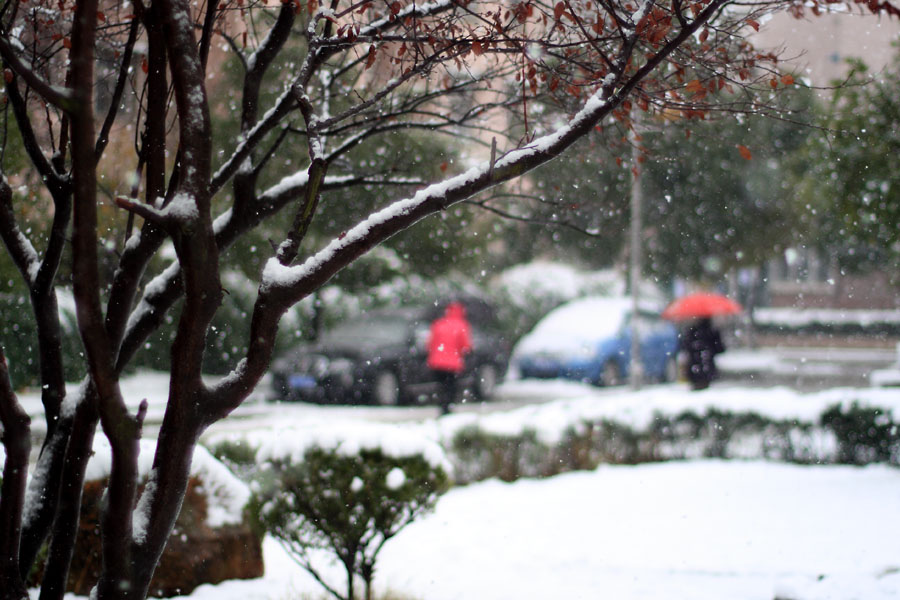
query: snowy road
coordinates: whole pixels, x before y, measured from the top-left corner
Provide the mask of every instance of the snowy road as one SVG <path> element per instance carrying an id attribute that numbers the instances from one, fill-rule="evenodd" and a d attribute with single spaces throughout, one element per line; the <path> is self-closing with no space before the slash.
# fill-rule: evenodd
<path id="1" fill-rule="evenodd" d="M 895 363 L 898 358 L 894 350 L 875 349 L 789 348 L 785 349 L 731 350 L 721 356 L 719 361 L 723 379 L 711 388 L 726 390 L 745 388 L 786 387 L 801 393 L 814 392 L 836 387 L 868 387 L 870 372 Z M 325 406 L 300 403 L 270 403 L 265 400 L 270 395 L 268 382 L 264 380 L 251 398 L 227 419 L 213 426 L 212 433 L 271 426 L 285 420 L 329 418 L 333 420 L 358 419 L 385 422 L 418 422 L 434 418 L 439 410 L 432 406 L 388 407 L 353 406 Z M 563 398 L 595 398 L 599 400 L 620 396 L 630 390 L 624 387 L 604 389 L 573 382 L 557 381 L 512 380 L 501 384 L 490 402 L 461 404 L 455 408 L 458 413 L 480 415 L 502 412 Z M 154 437 L 162 420 L 168 384 L 165 373 L 147 372 L 122 380 L 122 391 L 128 405 L 135 410 L 142 399 L 147 399 L 150 405 L 145 428 L 145 437 Z M 43 414 L 39 394 L 30 391 L 19 396 L 33 420 L 33 433 L 38 440 L 43 434 Z M 684 384 L 669 384 L 662 386 L 646 386 L 648 390 L 669 388 L 683 391 Z"/>

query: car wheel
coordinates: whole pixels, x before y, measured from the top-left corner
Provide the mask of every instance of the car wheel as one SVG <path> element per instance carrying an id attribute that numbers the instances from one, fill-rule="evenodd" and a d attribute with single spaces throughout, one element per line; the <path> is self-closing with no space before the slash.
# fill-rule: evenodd
<path id="1" fill-rule="evenodd" d="M 609 360 L 603 364 L 600 376 L 600 385 L 606 387 L 622 385 L 623 381 L 622 375 L 618 364 L 613 360 Z"/>
<path id="2" fill-rule="evenodd" d="M 401 396 L 398 378 L 392 371 L 382 371 L 376 374 L 373 384 L 372 395 L 375 404 L 382 406 L 395 406 L 399 404 Z"/>
<path id="3" fill-rule="evenodd" d="M 476 368 L 475 375 L 474 387 L 476 399 L 483 401 L 488 400 L 494 394 L 499 378 L 497 366 L 489 363 L 485 363 Z"/>

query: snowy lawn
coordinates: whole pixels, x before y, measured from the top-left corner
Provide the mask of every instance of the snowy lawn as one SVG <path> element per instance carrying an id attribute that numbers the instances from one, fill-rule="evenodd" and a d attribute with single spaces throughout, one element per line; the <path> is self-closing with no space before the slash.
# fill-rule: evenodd
<path id="1" fill-rule="evenodd" d="M 570 473 L 543 480 L 522 480 L 509 484 L 493 480 L 451 490 L 439 500 L 435 512 L 410 526 L 386 545 L 378 564 L 375 590 L 417 600 L 543 600 L 547 599 L 752 600 L 876 600 L 900 598 L 900 470 L 888 467 L 799 466 L 768 462 L 699 460 L 634 466 L 603 466 L 592 472 Z M 720 385 L 702 393 L 690 393 L 684 385 L 655 386 L 636 393 L 625 390 L 596 390 L 575 385 L 520 381 L 505 385 L 508 396 L 560 399 L 508 410 L 481 413 L 477 407 L 439 420 L 429 416 L 390 425 L 435 441 L 446 438 L 460 427 L 475 424 L 490 431 L 513 432 L 529 426 L 550 441 L 562 428 L 584 417 L 608 416 L 637 426 L 648 421 L 655 411 L 672 412 L 716 406 L 728 410 L 749 410 L 784 418 L 814 419 L 829 404 L 856 399 L 898 412 L 900 397 L 896 390 L 849 389 L 803 394 L 784 388 L 750 388 Z M 268 413 L 267 418 L 230 418 L 220 432 L 227 436 L 244 427 L 244 435 L 274 438 L 316 430 L 371 431 L 372 420 L 397 410 L 255 404 L 248 413 Z M 326 597 L 320 587 L 270 538 L 265 541 L 266 577 L 201 587 L 190 596 L 191 600 L 285 600 Z M 123 390 L 149 398 L 153 414 L 165 399 L 165 378 L 145 373 L 128 381 Z M 340 570 L 331 570 L 339 584 Z M 32 407 L 37 398 L 25 398 Z"/>
<path id="2" fill-rule="evenodd" d="M 435 513 L 410 526 L 384 548 L 376 578 L 376 589 L 424 600 L 529 600 L 599 598 L 663 600 L 887 599 L 900 597 L 900 471 L 885 467 L 806 467 L 760 462 L 697 461 L 627 467 L 602 467 L 594 472 L 565 474 L 548 480 L 521 480 L 512 484 L 490 481 L 450 491 L 439 501 Z M 236 581 L 196 589 L 192 599 L 276 600 L 321 596 L 318 586 L 293 565 L 274 540 L 268 539 L 265 546 L 267 576 L 256 581 Z"/>

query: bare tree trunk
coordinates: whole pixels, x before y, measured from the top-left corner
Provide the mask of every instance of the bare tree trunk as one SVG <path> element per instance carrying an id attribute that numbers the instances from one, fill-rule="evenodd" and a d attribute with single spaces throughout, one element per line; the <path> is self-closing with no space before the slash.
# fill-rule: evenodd
<path id="1" fill-rule="evenodd" d="M 142 529 L 135 531 L 135 546 L 133 554 L 135 597 L 142 598 L 146 596 L 154 571 L 180 511 L 189 480 L 191 463 L 198 435 L 199 429 L 195 424 L 177 422 L 178 417 L 171 417 L 169 412 L 164 422 L 157 445 L 157 452 L 148 485 L 136 510 L 136 522 L 141 524 Z M 173 419 L 176 426 L 172 427 Z"/>
<path id="2" fill-rule="evenodd" d="M 91 455 L 98 420 L 96 396 L 86 383 L 81 392 L 83 396 L 76 410 L 71 428 L 72 430 L 65 456 L 64 475 L 62 479 L 60 499 L 57 508 L 41 587 L 40 600 L 61 600 L 65 592 L 78 529 L 86 468 Z"/>
<path id="3" fill-rule="evenodd" d="M 19 549 L 21 537 L 21 520 L 23 512 L 30 450 L 30 419 L 15 396 L 9 377 L 5 355 L 0 347 L 0 423 L 3 429 L 2 440 L 6 453 L 0 497 L 0 597 L 4 600 L 22 600 L 29 597 L 19 568 Z"/>

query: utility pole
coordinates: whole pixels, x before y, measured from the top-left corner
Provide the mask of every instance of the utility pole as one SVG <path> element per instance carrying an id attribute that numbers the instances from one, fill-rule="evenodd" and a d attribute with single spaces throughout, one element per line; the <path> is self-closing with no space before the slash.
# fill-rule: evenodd
<path id="1" fill-rule="evenodd" d="M 632 141 L 632 150 L 633 176 L 630 203 L 630 283 L 632 306 L 629 382 L 632 389 L 637 390 L 641 388 L 643 377 L 643 367 L 640 358 L 640 334 L 642 325 L 639 313 L 640 289 L 640 283 L 642 268 L 642 198 L 640 160 L 640 136 L 638 132 L 638 119 L 635 111 L 633 124 Z"/>

